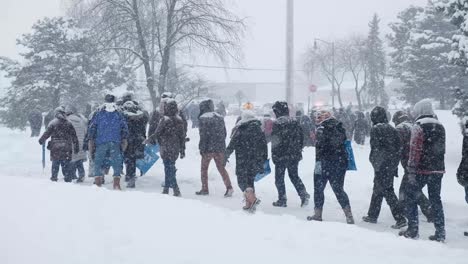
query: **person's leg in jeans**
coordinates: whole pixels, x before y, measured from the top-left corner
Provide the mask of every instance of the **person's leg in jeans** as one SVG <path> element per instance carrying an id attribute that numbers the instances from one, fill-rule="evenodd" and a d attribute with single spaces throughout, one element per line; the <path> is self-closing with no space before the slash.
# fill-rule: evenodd
<path id="1" fill-rule="evenodd" d="M 314 174 L 314 203 L 315 209 L 319 209 L 322 210 L 323 208 L 325 198 L 324 194 L 324 190 L 326 187 L 328 180 L 326 177 L 327 173 L 324 173 L 325 169 L 322 169 L 322 173 L 320 174 Z"/>
<path id="2" fill-rule="evenodd" d="M 113 177 L 116 178 L 120 178 L 123 168 L 123 157 L 121 151 L 121 147 L 119 143 L 116 143 L 112 142 L 109 147 L 109 151 L 111 164 L 112 167 L 114 172 Z"/>
<path id="3" fill-rule="evenodd" d="M 176 179 L 176 172 L 175 161 L 167 160 L 163 160 L 165 172 L 165 186 L 168 188 L 174 188 L 174 189 L 178 187 Z"/>
<path id="4" fill-rule="evenodd" d="M 284 182 L 286 168 L 286 164 L 282 163 L 277 163 L 279 164 L 275 164 L 275 183 L 278 193 L 278 202 L 284 203 L 285 204 L 287 200 L 285 185 L 285 180 Z"/>
<path id="5" fill-rule="evenodd" d="M 443 174 L 433 174 L 431 175 L 424 175 L 428 178 L 427 181 L 429 196 L 429 198 L 433 212 L 434 216 L 434 224 L 436 231 L 435 236 L 445 240 L 445 219 L 443 207 L 441 199 L 441 186 L 442 182 Z"/>
<path id="6" fill-rule="evenodd" d="M 379 217 L 382 204 L 383 200 L 383 188 L 379 182 L 377 173 L 376 171 L 376 175 L 374 179 L 374 184 L 373 191 L 369 208 L 368 212 L 368 216 L 369 220 L 372 220 L 372 222 L 377 221 L 378 217 Z"/>
<path id="7" fill-rule="evenodd" d="M 58 179 L 58 174 L 60 166 L 60 161 L 56 160 L 54 160 L 53 162 L 52 160 L 51 174 L 52 174 L 50 179 L 52 180 L 50 181 L 57 181 Z"/>
<path id="8" fill-rule="evenodd" d="M 223 181 L 227 190 L 232 190 L 232 184 L 230 180 L 230 177 L 225 167 L 224 162 L 225 157 L 224 153 L 215 153 L 213 156 L 218 172 L 221 174 Z"/>
<path id="9" fill-rule="evenodd" d="M 209 192 L 208 179 L 208 171 L 211 160 L 214 157 L 209 153 L 204 153 L 206 154 L 202 154 L 201 165 L 201 178 L 202 186 L 201 191 L 204 192 Z"/>
<path id="10" fill-rule="evenodd" d="M 78 172 L 78 180 L 83 180 L 85 176 L 84 161 L 85 160 L 78 160 L 80 161 L 76 161 L 75 164 L 76 171 Z"/>
<path id="11" fill-rule="evenodd" d="M 406 232 L 412 237 L 417 237 L 419 233 L 419 225 L 417 201 L 417 193 L 422 190 L 422 189 L 426 184 L 426 176 L 416 175 L 415 178 L 415 182 L 411 183 L 411 182 L 407 185 L 407 189 L 405 191 L 406 196 L 407 200 L 406 207 L 406 214 L 408 221 L 408 228 Z"/>
<path id="12" fill-rule="evenodd" d="M 397 222 L 401 222 L 405 221 L 404 213 L 396 195 L 394 191 L 394 190 L 393 186 L 390 186 L 383 191 L 383 195 L 386 201 L 390 208 L 392 214 L 394 218 Z"/>
<path id="13" fill-rule="evenodd" d="M 298 173 L 298 163 L 300 162 L 289 162 L 291 163 L 287 164 L 288 175 L 300 198 L 303 199 L 307 199 L 310 197 L 306 190 L 306 189 Z"/>
<path id="14" fill-rule="evenodd" d="M 94 168 L 95 184 L 100 187 L 103 183 L 104 173 L 102 169 L 104 165 L 105 161 L 107 157 L 107 153 L 109 148 L 109 143 L 104 143 L 106 144 L 97 145 L 96 147 L 94 163 Z"/>

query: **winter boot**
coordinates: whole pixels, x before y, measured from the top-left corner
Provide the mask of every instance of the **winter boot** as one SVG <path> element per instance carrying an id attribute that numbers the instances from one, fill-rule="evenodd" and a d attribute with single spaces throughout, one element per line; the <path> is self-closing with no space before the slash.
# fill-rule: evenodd
<path id="1" fill-rule="evenodd" d="M 429 240 L 439 242 L 443 242 L 441 243 L 445 242 L 446 234 L 447 233 L 443 230 L 444 231 L 437 231 L 434 233 L 436 234 L 429 237 Z"/>
<path id="2" fill-rule="evenodd" d="M 307 206 L 309 203 L 310 195 L 306 193 L 307 194 L 304 194 L 301 198 L 301 206 L 302 208 Z"/>
<path id="3" fill-rule="evenodd" d="M 405 218 L 402 219 L 397 221 L 396 224 L 392 225 L 391 228 L 394 229 L 400 229 L 407 226 L 407 222 Z"/>
<path id="4" fill-rule="evenodd" d="M 418 230 L 414 228 L 408 228 L 407 230 L 399 232 L 399 236 L 402 236 L 406 238 L 413 239 L 418 239 L 419 237 Z"/>
<path id="5" fill-rule="evenodd" d="M 121 190 L 120 181 L 120 177 L 114 177 L 113 184 L 113 189 L 116 190 Z"/>
<path id="6" fill-rule="evenodd" d="M 233 196 L 234 191 L 233 188 L 228 188 L 225 193 L 224 196 L 225 198 L 229 198 Z"/>
<path id="7" fill-rule="evenodd" d="M 287 199 L 285 198 L 281 198 L 277 201 L 272 203 L 273 206 L 276 207 L 281 207 L 286 208 L 287 206 Z"/>
<path id="8" fill-rule="evenodd" d="M 84 182 L 84 178 L 86 177 L 82 176 L 84 177 L 79 177 L 76 182 L 79 183 L 83 183 Z"/>
<path id="9" fill-rule="evenodd" d="M 169 188 L 168 187 L 164 187 L 163 190 L 162 194 L 169 194 Z"/>
<path id="10" fill-rule="evenodd" d="M 54 182 L 57 182 L 59 180 L 55 177 L 51 177 L 50 180 Z"/>
<path id="11" fill-rule="evenodd" d="M 322 214 L 323 210 L 318 208 L 315 208 L 314 211 L 314 215 L 312 216 L 308 216 L 307 219 L 309 221 L 317 221 L 321 222 L 322 220 Z"/>
<path id="12" fill-rule="evenodd" d="M 199 191 L 195 193 L 196 195 L 201 196 L 207 196 L 209 195 L 209 191 L 207 190 L 202 189 L 202 190 Z"/>
<path id="13" fill-rule="evenodd" d="M 370 216 L 364 216 L 362 219 L 363 221 L 368 223 L 375 224 L 377 223 L 377 219 L 369 217 Z"/>
<path id="14" fill-rule="evenodd" d="M 254 188 L 247 188 L 245 192 L 244 193 L 246 204 L 242 209 L 251 213 L 255 213 L 257 205 L 259 205 L 261 201 L 258 199 L 257 198 L 253 189 Z"/>
<path id="15" fill-rule="evenodd" d="M 351 208 L 348 206 L 343 209 L 346 219 L 347 224 L 355 224 L 355 223 L 352 212 Z"/>
<path id="16" fill-rule="evenodd" d="M 130 179 L 127 183 L 127 188 L 135 188 L 136 186 L 136 177 L 134 177 Z"/>
<path id="17" fill-rule="evenodd" d="M 464 236 L 467 236 L 468 238 L 468 232 L 464 232 Z"/>
<path id="18" fill-rule="evenodd" d="M 181 197 L 181 193 L 179 187 L 177 186 L 173 188 L 173 195 L 176 197 Z"/>
<path id="19" fill-rule="evenodd" d="M 103 177 L 101 176 L 95 176 L 94 179 L 94 183 L 97 187 L 101 187 L 103 183 Z"/>

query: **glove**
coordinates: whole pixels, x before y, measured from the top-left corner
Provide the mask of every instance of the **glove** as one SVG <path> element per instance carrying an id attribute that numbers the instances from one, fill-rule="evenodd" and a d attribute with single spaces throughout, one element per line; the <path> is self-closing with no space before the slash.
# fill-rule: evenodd
<path id="1" fill-rule="evenodd" d="M 408 176 L 408 181 L 411 185 L 415 185 L 417 183 L 416 180 L 416 174 L 412 173 L 411 172 Z"/>
<path id="2" fill-rule="evenodd" d="M 315 167 L 314 174 L 321 175 L 322 173 L 321 161 L 316 161 Z"/>
<path id="3" fill-rule="evenodd" d="M 180 154 L 180 158 L 183 159 L 185 158 L 185 150 L 181 150 Z"/>

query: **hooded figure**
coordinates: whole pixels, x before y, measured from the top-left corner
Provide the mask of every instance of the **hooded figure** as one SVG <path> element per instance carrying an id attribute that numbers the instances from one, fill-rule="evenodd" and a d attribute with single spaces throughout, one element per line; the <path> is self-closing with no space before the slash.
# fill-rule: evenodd
<path id="1" fill-rule="evenodd" d="M 87 131 L 88 120 L 84 116 L 79 114 L 77 108 L 73 106 L 66 106 L 66 112 L 68 121 L 72 124 L 76 132 L 78 138 L 79 144 L 79 149 L 80 151 L 72 156 L 72 168 L 73 177 L 75 178 L 78 171 L 78 178 L 77 182 L 84 182 L 85 172 L 83 163 L 87 158 L 87 154 L 84 148 L 84 142 Z"/>
<path id="2" fill-rule="evenodd" d="M 446 136 L 444 127 L 438 120 L 433 110 L 431 101 L 427 98 L 417 103 L 414 107 L 415 124 L 412 128 L 410 146 L 410 151 L 407 171 L 409 180 L 408 188 L 405 192 L 407 196 L 407 215 L 409 222 L 408 229 L 399 234 L 408 238 L 416 238 L 419 234 L 419 230 L 418 211 L 417 207 L 418 201 L 418 195 L 426 185 L 428 185 L 429 199 L 432 211 L 435 228 L 435 234 L 428 239 L 441 242 L 444 241 L 446 236 L 445 229 L 445 218 L 440 194 L 442 185 L 442 179 L 445 172 L 445 164 Z"/>
<path id="3" fill-rule="evenodd" d="M 55 110 L 55 118 L 50 123 L 45 132 L 39 140 L 39 144 L 43 145 L 50 136 L 51 139 L 46 148 L 50 150 L 50 156 L 52 163 L 52 174 L 51 181 L 57 181 L 58 173 L 60 166 L 62 169 L 62 173 L 65 178 L 65 182 L 71 182 L 73 177 L 71 172 L 70 163 L 72 159 L 72 155 L 79 152 L 79 142 L 74 127 L 67 119 L 64 108 L 60 107 Z"/>
<path id="4" fill-rule="evenodd" d="M 186 130 L 184 126 L 184 122 L 178 114 L 178 106 L 176 100 L 170 99 L 166 101 L 164 109 L 164 116 L 161 120 L 154 135 L 150 138 L 155 138 L 160 146 L 160 153 L 164 163 L 165 171 L 165 186 L 162 194 L 169 194 L 169 188 L 173 188 L 174 196 L 180 196 L 181 194 L 176 179 L 176 169 L 175 164 L 180 155 L 181 160 L 185 157 Z"/>
<path id="5" fill-rule="evenodd" d="M 110 161 L 114 174 L 113 173 L 114 183 L 113 188 L 119 190 L 121 189 L 120 182 L 123 161 L 122 154 L 126 149 L 128 144 L 128 125 L 118 106 L 114 102 L 116 98 L 112 95 L 106 95 L 104 104 L 96 112 L 90 123 L 88 137 L 89 135 L 89 149 L 91 156 L 94 156 L 94 168 L 95 184 L 99 187 L 102 185 L 104 176 L 102 169 L 108 157 L 110 157 Z"/>
<path id="6" fill-rule="evenodd" d="M 364 113 L 359 111 L 358 113 L 357 111 L 357 119 L 354 124 L 355 131 L 354 135 L 354 139 L 356 143 L 360 145 L 364 145 L 366 136 L 369 134 L 369 126 L 364 114 Z"/>
<path id="7" fill-rule="evenodd" d="M 327 184 L 329 182 L 335 195 L 345 214 L 347 223 L 354 224 L 354 221 L 348 196 L 344 189 L 344 183 L 346 172 L 348 165 L 348 155 L 345 147 L 346 135 L 346 131 L 343 126 L 342 122 L 333 117 L 331 111 L 323 110 L 317 113 L 316 125 L 318 124 L 316 142 L 316 161 L 314 175 L 314 215 L 307 218 L 310 221 L 322 221 L 322 215 L 325 198 L 324 191 Z"/>
<path id="8" fill-rule="evenodd" d="M 304 145 L 304 135 L 303 130 L 298 121 L 289 117 L 289 110 L 287 102 L 277 102 L 274 104 L 272 108 L 276 116 L 276 120 L 272 129 L 272 144 L 271 148 L 272 154 L 272 159 L 275 166 L 275 182 L 278 192 L 278 201 L 273 203 L 274 206 L 279 207 L 287 207 L 287 199 L 284 179 L 286 170 L 288 171 L 288 175 L 296 190 L 301 200 L 301 206 L 306 206 L 310 197 L 298 173 L 298 168 L 299 162 L 302 158 L 302 152 Z"/>
<path id="9" fill-rule="evenodd" d="M 261 122 L 257 119 L 255 117 L 254 113 L 250 111 L 243 111 L 241 115 L 241 120 L 238 122 L 237 127 L 226 150 L 226 161 L 235 150 L 236 158 L 236 169 L 237 181 L 240 188 L 244 193 L 246 199 L 246 204 L 243 209 L 246 210 L 253 210 L 259 202 L 255 195 L 254 179 L 257 174 L 264 172 L 264 164 L 268 157 L 268 149 L 264 133 L 261 129 Z"/>
<path id="10" fill-rule="evenodd" d="M 41 111 L 37 108 L 36 108 L 32 110 L 28 116 L 28 120 L 31 128 L 31 137 L 36 137 L 40 135 L 43 119 Z"/>
<path id="11" fill-rule="evenodd" d="M 226 189 L 225 197 L 232 197 L 233 190 L 229 175 L 225 168 L 224 164 L 226 147 L 226 138 L 227 134 L 223 116 L 215 112 L 213 100 L 205 100 L 200 103 L 199 130 L 200 137 L 199 148 L 202 157 L 201 164 L 201 175 L 202 189 L 195 194 L 199 195 L 209 195 L 208 180 L 208 170 L 211 160 L 214 159 L 217 168 L 223 179 Z"/>
<path id="12" fill-rule="evenodd" d="M 409 116 L 403 111 L 397 111 L 394 115 L 392 119 L 395 125 L 397 130 L 400 137 L 401 145 L 401 164 L 404 170 L 404 174 L 400 185 L 399 194 L 399 200 L 403 208 L 406 208 L 407 196 L 405 193 L 409 186 L 408 169 L 408 164 L 409 156 L 412 125 L 410 122 Z M 417 195 L 417 202 L 421 209 L 423 213 L 426 217 L 428 222 L 433 222 L 431 209 L 429 200 L 422 191 Z"/>
<path id="13" fill-rule="evenodd" d="M 128 146 L 124 153 L 125 162 L 126 170 L 126 175 L 125 179 L 128 183 L 126 188 L 135 188 L 136 176 L 136 160 L 144 158 L 144 142 L 146 139 L 146 128 L 148 121 L 148 117 L 146 113 L 140 109 L 140 107 L 131 100 L 127 100 L 122 106 L 124 115 L 126 119 L 128 127 L 129 132 L 128 137 Z"/>
<path id="14" fill-rule="evenodd" d="M 387 112 L 383 107 L 376 106 L 371 113 L 371 119 L 374 126 L 371 128 L 370 139 L 371 150 L 369 159 L 374 169 L 374 183 L 373 192 L 369 209 L 368 215 L 362 218 L 365 222 L 376 223 L 379 216 L 384 197 L 389 206 L 396 223 L 392 228 L 398 229 L 407 225 L 406 220 L 404 216 L 403 209 L 400 204 L 394 190 L 394 178 L 398 176 L 398 165 L 401 158 L 400 149 L 401 143 L 397 130 L 388 123 Z"/>

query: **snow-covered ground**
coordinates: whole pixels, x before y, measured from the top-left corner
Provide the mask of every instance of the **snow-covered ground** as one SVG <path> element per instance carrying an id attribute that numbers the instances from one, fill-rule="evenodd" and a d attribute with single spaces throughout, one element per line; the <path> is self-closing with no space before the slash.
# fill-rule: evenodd
<path id="1" fill-rule="evenodd" d="M 305 221 L 306 216 L 311 214 L 313 209 L 312 200 L 309 208 L 300 208 L 300 200 L 287 180 L 289 200 L 288 208 L 274 208 L 271 204 L 277 197 L 273 174 L 256 184 L 258 195 L 263 201 L 255 216 L 241 212 L 242 196 L 238 188 L 232 199 L 223 199 L 224 187 L 213 163 L 210 169 L 210 197 L 198 197 L 194 194 L 200 187 L 200 156 L 197 151 L 198 139 L 198 130 L 191 130 L 186 159 L 177 161 L 178 179 L 183 199 L 160 195 L 163 178 L 162 162 L 158 161 L 153 169 L 146 176 L 139 178 L 136 190 L 112 191 L 109 176 L 106 186 L 101 189 L 94 187 L 90 178 L 82 184 L 53 183 L 49 181 L 50 161 L 44 174 L 41 167 L 41 149 L 36 139 L 29 138 L 27 133 L 0 128 L 0 181 L 4 187 L 0 193 L 0 263 L 236 263 L 283 263 L 287 262 L 372 263 L 467 263 L 468 251 L 468 238 L 463 236 L 463 231 L 468 229 L 468 206 L 465 202 L 463 189 L 457 184 L 455 174 L 461 155 L 462 138 L 455 118 L 448 112 L 437 112 L 447 129 L 447 173 L 444 179 L 442 196 L 444 202 L 447 225 L 447 243 L 440 244 L 427 241 L 427 237 L 433 233 L 433 225 L 421 221 L 421 240 L 416 241 L 399 238 L 396 231 L 389 228 L 394 221 L 385 202 L 378 225 L 362 223 L 359 219 L 367 213 L 372 189 L 372 170 L 368 161 L 369 147 L 354 146 L 359 171 L 347 174 L 346 187 L 358 225 L 346 226 L 344 216 L 331 190 L 327 187 L 323 223 Z M 313 195 L 314 148 L 307 148 L 299 170 L 309 192 Z M 232 156 L 228 169 L 235 185 L 234 160 Z M 229 117 L 228 123 L 231 128 L 234 120 Z"/>

